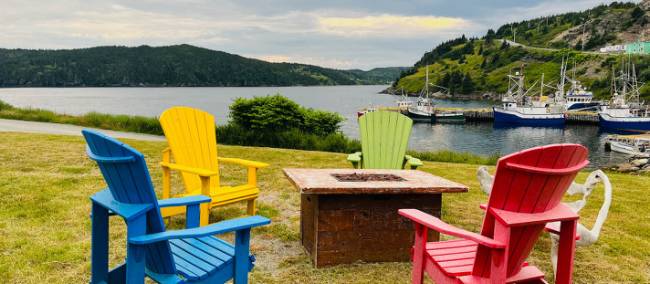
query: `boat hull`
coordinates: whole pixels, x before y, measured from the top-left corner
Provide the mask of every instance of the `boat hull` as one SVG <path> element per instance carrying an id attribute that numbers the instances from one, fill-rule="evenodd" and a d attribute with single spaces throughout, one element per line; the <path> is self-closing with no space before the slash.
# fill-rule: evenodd
<path id="1" fill-rule="evenodd" d="M 543 127 L 560 127 L 564 126 L 565 122 L 564 114 L 542 114 L 528 115 L 520 113 L 513 111 L 506 110 L 498 108 L 493 108 L 494 114 L 494 120 L 495 124 L 506 125 L 528 126 Z"/>
<path id="2" fill-rule="evenodd" d="M 410 118 L 415 122 L 424 122 L 433 123 L 435 120 L 435 116 L 433 115 L 415 112 L 409 110 L 408 109 L 406 113 L 409 118 Z"/>
<path id="3" fill-rule="evenodd" d="M 607 129 L 617 130 L 644 131 L 650 130 L 650 117 L 612 117 L 611 115 L 604 113 L 599 113 L 599 123 L 600 127 Z"/>
<path id="4" fill-rule="evenodd" d="M 435 121 L 441 123 L 464 123 L 465 121 L 465 117 L 463 113 L 436 113 L 435 117 Z"/>
<path id="5" fill-rule="evenodd" d="M 622 153 L 630 155 L 641 156 L 649 156 L 650 154 L 644 148 L 644 152 L 642 152 L 636 147 L 635 147 L 618 142 L 614 141 L 611 141 L 610 144 L 611 151 Z"/>

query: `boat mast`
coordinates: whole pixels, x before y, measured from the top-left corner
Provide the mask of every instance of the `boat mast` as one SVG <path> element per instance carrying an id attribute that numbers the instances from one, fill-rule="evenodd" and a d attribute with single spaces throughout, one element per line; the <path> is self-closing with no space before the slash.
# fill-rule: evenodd
<path id="1" fill-rule="evenodd" d="M 563 55 L 562 59 L 560 75 L 560 80 L 559 78 L 557 97 L 556 95 L 555 101 L 559 103 L 565 101 L 565 95 L 564 91 L 565 91 L 566 71 L 566 64 L 564 56 Z M 567 60 L 568 62 L 568 57 Z"/>
<path id="2" fill-rule="evenodd" d="M 524 81 L 523 64 L 522 65 L 520 68 L 520 73 L 518 85 L 517 95 L 519 99 L 523 99 L 524 91 L 525 86 L 524 88 L 525 81 Z"/>
<path id="3" fill-rule="evenodd" d="M 544 73 L 542 73 L 542 81 L 540 85 L 539 83 L 539 99 L 541 100 L 544 95 Z"/>
<path id="4" fill-rule="evenodd" d="M 428 99 L 429 97 L 428 89 L 429 83 L 429 68 L 427 64 L 426 68 L 425 85 L 425 98 Z"/>

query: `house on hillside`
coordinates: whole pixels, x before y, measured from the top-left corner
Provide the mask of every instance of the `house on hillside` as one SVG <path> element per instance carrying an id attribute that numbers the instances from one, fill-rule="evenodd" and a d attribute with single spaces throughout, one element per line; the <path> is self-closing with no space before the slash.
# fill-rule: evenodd
<path id="1" fill-rule="evenodd" d="M 638 42 L 630 43 L 625 45 L 625 52 L 629 54 L 637 54 L 650 55 L 650 41 L 640 42 L 642 41 L 636 41 Z"/>

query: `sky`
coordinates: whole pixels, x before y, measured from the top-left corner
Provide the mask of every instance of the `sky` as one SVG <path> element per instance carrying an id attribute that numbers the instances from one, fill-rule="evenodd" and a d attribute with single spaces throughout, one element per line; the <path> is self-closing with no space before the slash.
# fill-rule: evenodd
<path id="1" fill-rule="evenodd" d="M 79 48 L 104 45 L 149 46 L 171 45 L 185 43 L 274 62 L 297 62 L 341 69 L 365 69 L 390 66 L 412 66 L 423 54 L 441 42 L 464 34 L 468 36 L 483 36 L 489 27 L 495 29 L 505 23 L 566 12 L 584 10 L 609 1 L 579 0 L 550 0 L 544 1 L 522 0 L 511 1 L 497 0 L 388 0 L 356 1 L 334 0 L 322 1 L 276 0 L 257 1 L 241 0 L 53 0 L 42 1 L 21 0 L 0 0 L 0 48 L 60 49 Z"/>

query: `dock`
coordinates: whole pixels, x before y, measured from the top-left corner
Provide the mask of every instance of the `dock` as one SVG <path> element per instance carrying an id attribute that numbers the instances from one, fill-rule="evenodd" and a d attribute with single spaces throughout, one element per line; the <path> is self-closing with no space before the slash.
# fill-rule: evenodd
<path id="1" fill-rule="evenodd" d="M 437 110 L 446 111 L 462 111 L 465 117 L 466 121 L 471 122 L 492 122 L 494 119 L 494 114 L 491 108 L 468 109 L 456 108 L 447 108 L 441 107 Z M 598 125 L 599 121 L 598 113 L 592 112 L 588 112 L 582 111 L 580 112 L 565 112 L 566 119 L 566 123 L 569 124 L 594 125 Z M 387 108 L 380 108 L 381 110 L 396 111 L 405 112 L 405 110 L 399 110 L 395 107 Z"/>

